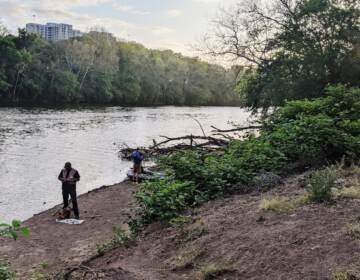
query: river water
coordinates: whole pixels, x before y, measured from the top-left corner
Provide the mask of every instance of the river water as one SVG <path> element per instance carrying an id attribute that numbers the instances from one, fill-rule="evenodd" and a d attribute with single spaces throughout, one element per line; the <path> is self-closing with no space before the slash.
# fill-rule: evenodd
<path id="1" fill-rule="evenodd" d="M 73 165 L 80 172 L 81 180 L 78 185 L 78 194 L 84 193 L 92 189 L 122 181 L 131 163 L 121 160 L 118 156 L 118 144 L 125 143 L 130 146 L 139 146 L 150 145 L 153 139 L 159 139 L 159 135 L 178 136 L 187 134 L 202 135 L 198 124 L 191 117 L 196 118 L 208 133 L 211 129 L 210 125 L 225 128 L 231 127 L 228 121 L 244 124 L 248 123 L 249 113 L 237 107 L 183 107 L 133 108 L 107 107 L 103 108 L 71 110 L 0 108 L 0 221 L 8 221 L 13 218 L 26 219 L 61 202 L 61 188 L 57 176 L 66 161 L 71 161 Z"/>

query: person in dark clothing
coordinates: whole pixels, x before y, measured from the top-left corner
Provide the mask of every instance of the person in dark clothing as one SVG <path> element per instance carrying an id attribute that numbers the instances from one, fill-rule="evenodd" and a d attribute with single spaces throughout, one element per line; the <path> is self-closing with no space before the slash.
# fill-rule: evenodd
<path id="1" fill-rule="evenodd" d="M 58 178 L 62 183 L 63 206 L 63 209 L 67 208 L 69 204 L 69 195 L 71 198 L 72 204 L 75 217 L 75 219 L 79 219 L 79 211 L 77 203 L 76 187 L 76 183 L 80 180 L 80 176 L 77 170 L 73 168 L 72 167 L 70 162 L 66 162 L 64 167 L 61 171 L 58 177 Z"/>
<path id="2" fill-rule="evenodd" d="M 141 152 L 139 148 L 138 148 L 132 152 L 131 157 L 133 161 L 133 173 L 134 171 L 133 180 L 134 182 L 138 183 L 139 175 L 140 174 L 142 173 L 142 162 L 144 158 L 144 156 L 142 152 Z"/>

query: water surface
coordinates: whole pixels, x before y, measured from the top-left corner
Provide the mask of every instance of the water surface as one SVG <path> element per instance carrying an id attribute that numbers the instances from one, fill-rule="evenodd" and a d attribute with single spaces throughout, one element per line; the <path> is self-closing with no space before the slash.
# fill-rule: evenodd
<path id="1" fill-rule="evenodd" d="M 61 203 L 61 186 L 57 178 L 60 171 L 66 161 L 71 161 L 74 167 L 80 171 L 81 179 L 78 185 L 78 194 L 84 193 L 94 188 L 119 182 L 125 178 L 125 174 L 131 163 L 121 160 L 118 156 L 118 144 L 125 143 L 130 146 L 139 146 L 150 145 L 153 139 L 159 139 L 159 135 L 178 136 L 187 134 L 202 135 L 199 125 L 189 116 L 198 119 L 208 133 L 211 125 L 223 128 L 232 127 L 227 121 L 233 121 L 240 124 L 248 123 L 249 113 L 237 107 L 180 107 L 134 108 L 107 107 L 103 108 L 74 110 L 0 108 L 0 221 L 8 221 L 13 218 L 26 219 L 39 212 Z"/>

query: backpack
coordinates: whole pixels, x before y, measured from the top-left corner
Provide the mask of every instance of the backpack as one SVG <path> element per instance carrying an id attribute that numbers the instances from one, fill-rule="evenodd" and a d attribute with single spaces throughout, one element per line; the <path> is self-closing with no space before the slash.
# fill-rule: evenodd
<path id="1" fill-rule="evenodd" d="M 143 156 L 141 152 L 139 151 L 134 151 L 132 154 L 132 158 L 134 162 L 138 164 L 139 163 L 143 160 Z"/>

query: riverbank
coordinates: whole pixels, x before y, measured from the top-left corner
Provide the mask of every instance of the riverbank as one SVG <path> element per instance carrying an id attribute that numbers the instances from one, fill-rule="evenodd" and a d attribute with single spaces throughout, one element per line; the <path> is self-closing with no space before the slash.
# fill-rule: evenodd
<path id="1" fill-rule="evenodd" d="M 308 279 L 349 279 L 347 278 L 334 278 L 334 275 L 352 275 L 358 271 L 360 252 L 357 230 L 359 224 L 360 178 L 359 167 L 341 171 L 339 176 L 338 195 L 330 204 L 306 203 L 293 207 L 280 207 L 285 200 L 278 200 L 276 205 L 264 207 L 264 201 L 273 198 L 288 198 L 301 197 L 306 193 L 305 182 L 309 172 L 290 176 L 281 180 L 269 191 L 262 195 L 257 193 L 233 195 L 208 202 L 201 206 L 186 212 L 169 224 L 153 223 L 132 242 L 109 250 L 105 250 L 103 255 L 98 255 L 97 245 L 106 244 L 113 236 L 113 228 L 126 228 L 127 214 L 134 209 L 133 191 L 137 186 L 128 181 L 94 190 L 79 197 L 79 204 L 85 224 L 74 226 L 55 223 L 54 213 L 61 207 L 57 206 L 35 216 L 24 222 L 31 230 L 31 237 L 22 237 L 18 240 L 0 239 L 0 256 L 8 260 L 16 271 L 19 279 L 54 280 L 54 276 L 31 278 L 39 268 L 42 275 L 77 268 L 67 279 L 77 280 L 104 279 L 136 280 L 205 279 L 289 279 L 293 280 Z"/>
<path id="2" fill-rule="evenodd" d="M 29 227 L 31 234 L 29 237 L 22 237 L 16 241 L 3 238 L 0 239 L 0 258 L 10 261 L 12 268 L 17 271 L 18 279 L 28 280 L 37 268 L 41 267 L 45 268 L 46 272 L 63 270 L 61 269 L 79 264 L 97 252 L 97 244 L 102 244 L 112 237 L 114 228 L 125 226 L 127 217 L 126 214 L 133 201 L 132 194 L 134 185 L 128 181 L 110 186 L 105 186 L 82 195 L 78 199 L 81 217 L 85 222 L 80 225 L 67 225 L 54 222 L 56 218 L 54 215 L 61 207 L 60 205 L 36 215 L 24 222 L 25 225 Z"/>

